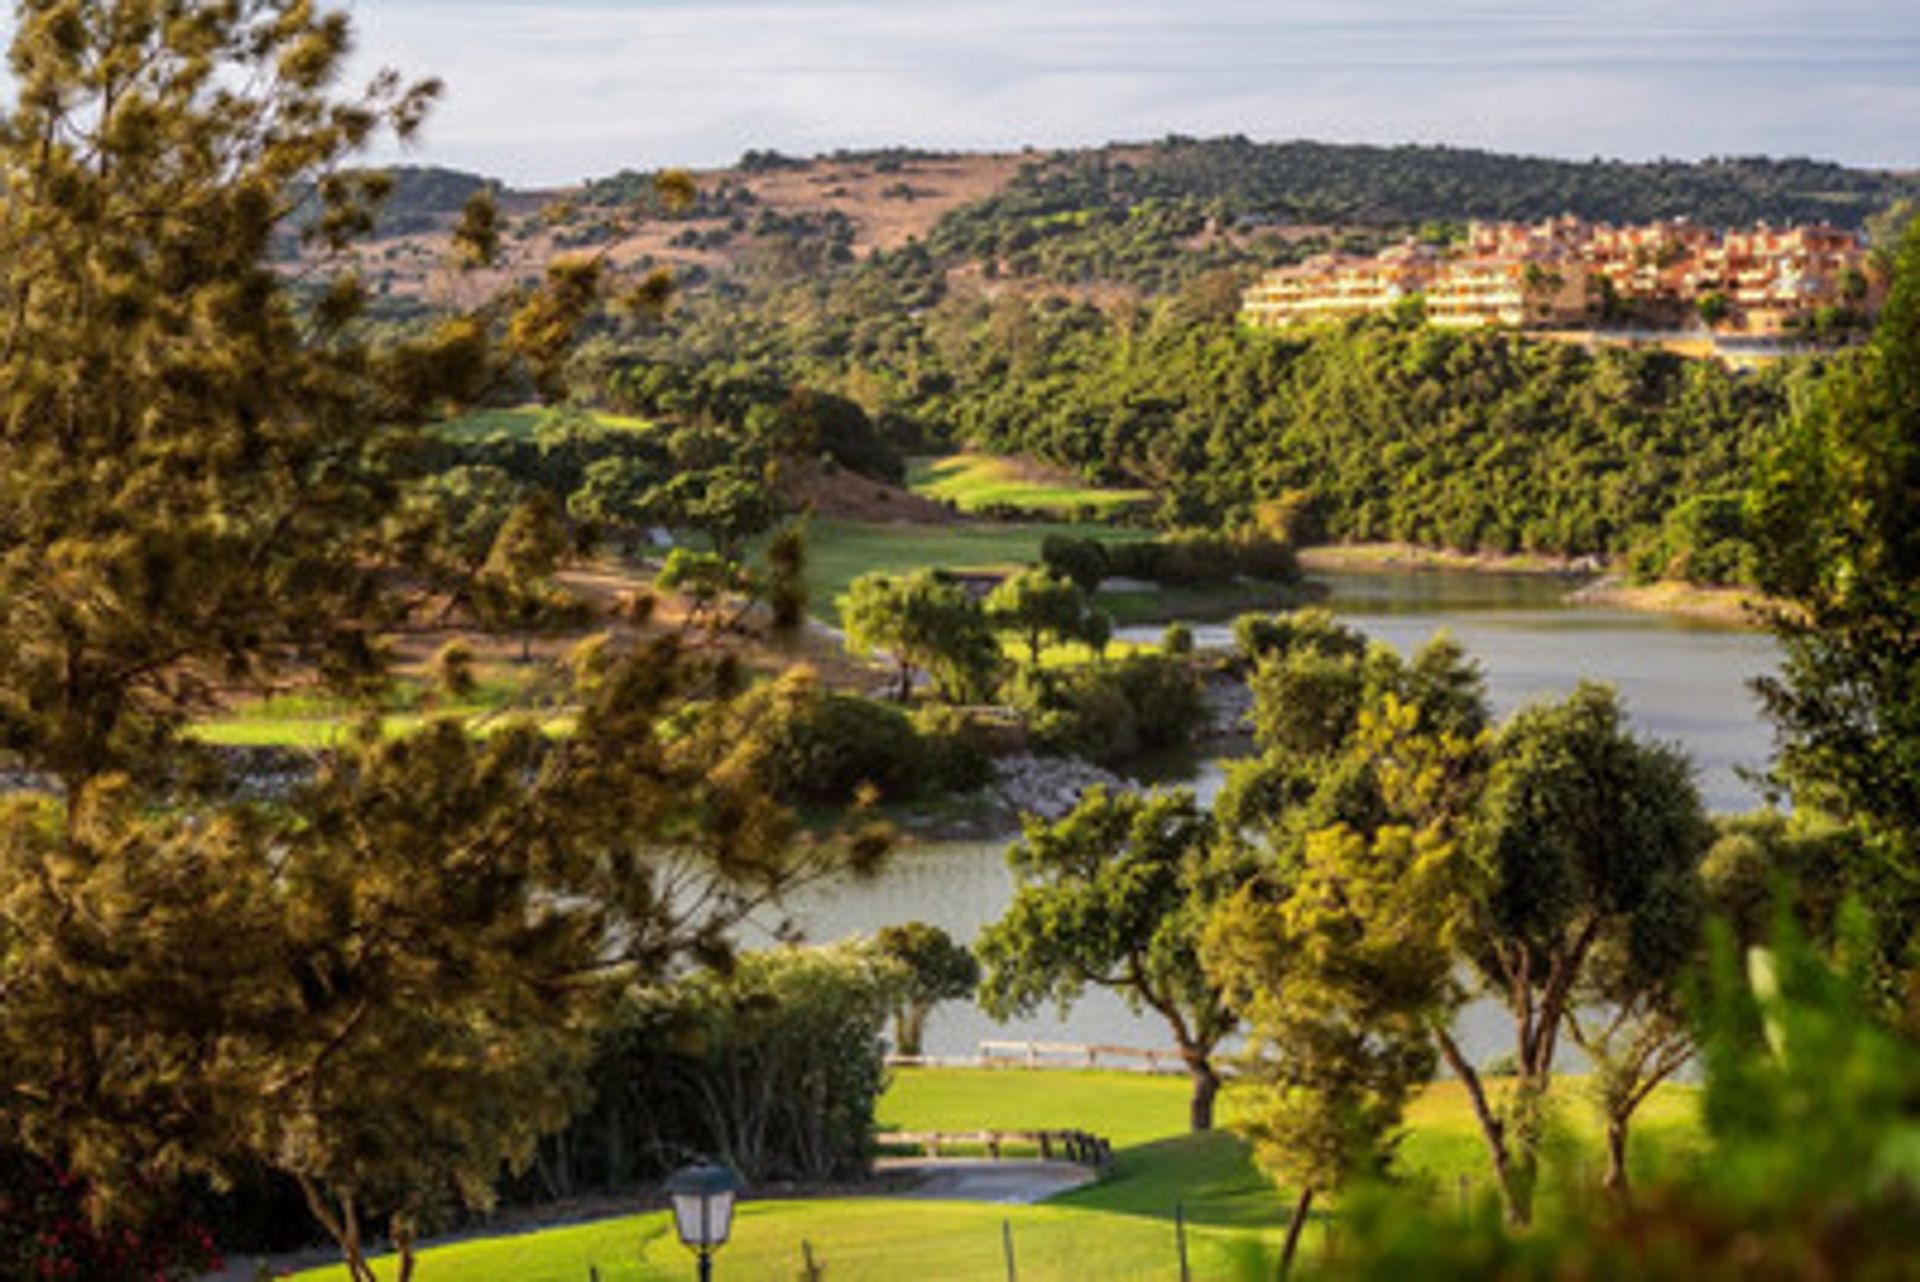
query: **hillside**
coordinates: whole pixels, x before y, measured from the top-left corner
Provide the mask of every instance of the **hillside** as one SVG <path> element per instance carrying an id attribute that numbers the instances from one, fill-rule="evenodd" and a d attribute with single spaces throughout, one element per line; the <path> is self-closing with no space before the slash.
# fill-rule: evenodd
<path id="1" fill-rule="evenodd" d="M 1920 176 L 1793 158 L 1742 157 L 1689 162 L 1572 161 L 1433 146 L 1388 147 L 1172 137 L 1158 142 L 1043 153 L 967 154 L 896 148 L 802 159 L 751 151 L 733 167 L 694 172 L 701 199 L 686 213 L 654 212 L 609 247 L 596 228 L 606 210 L 646 200 L 650 176 L 630 169 L 568 189 L 516 191 L 475 174 L 402 167 L 375 239 L 361 250 L 362 265 L 377 294 L 404 304 L 452 296 L 461 287 L 443 272 L 445 234 L 472 191 L 492 185 L 508 218 L 511 274 L 568 249 L 603 247 L 618 264 L 638 270 L 666 267 L 692 289 L 722 278 L 807 278 L 919 241 L 953 276 L 998 290 L 1017 280 L 1097 297 L 1104 285 L 1144 294 L 1170 291 L 1208 270 L 1278 264 L 1328 244 L 1371 245 L 1389 231 L 1482 218 L 1534 219 L 1569 212 L 1592 219 L 1628 222 L 1685 216 L 1714 225 L 1827 221 L 1855 229 L 1898 200 L 1920 197 Z"/>
<path id="2" fill-rule="evenodd" d="M 592 228 L 607 208 L 646 197 L 651 176 L 629 170 L 567 189 L 516 190 L 481 176 L 442 170 L 395 169 L 396 184 L 375 235 L 358 249 L 362 268 L 379 297 L 426 301 L 499 280 L 461 283 L 445 270 L 447 234 L 473 190 L 493 186 L 508 224 L 508 272 L 573 248 L 608 248 L 612 260 L 627 268 L 669 267 L 684 284 L 697 285 L 728 274 L 828 267 L 927 238 L 946 215 L 1004 190 L 1025 160 L 1018 155 L 890 152 L 841 154 L 808 160 L 753 160 L 728 169 L 692 171 L 701 198 L 687 215 L 654 214 L 609 248 L 598 243 Z"/>

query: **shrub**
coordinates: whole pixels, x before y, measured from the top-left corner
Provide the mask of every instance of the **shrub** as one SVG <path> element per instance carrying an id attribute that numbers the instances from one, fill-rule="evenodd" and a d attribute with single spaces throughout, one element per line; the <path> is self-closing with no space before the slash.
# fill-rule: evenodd
<path id="1" fill-rule="evenodd" d="M 90 1282 L 185 1282 L 221 1265 L 210 1236 L 202 1226 L 186 1218 L 177 1206 L 150 1208 L 140 1228 L 94 1225 L 87 1214 L 85 1187 L 69 1175 L 35 1157 L 15 1149 L 0 1150 L 0 1277 L 15 1279 L 83 1279 Z"/>
<path id="2" fill-rule="evenodd" d="M 660 1175 L 699 1156 L 726 1161 L 751 1181 L 844 1179 L 864 1174 L 871 1153 L 875 1106 L 885 1081 L 883 1031 L 907 980 L 903 967 L 868 947 L 841 946 L 828 949 L 787 948 L 741 955 L 729 972 L 703 971 L 669 988 L 645 992 L 629 1000 L 602 1034 L 591 1073 L 589 1103 L 565 1131 L 542 1143 L 534 1177 L 520 1192 L 560 1199 L 593 1188 L 617 1188 Z"/>
<path id="3" fill-rule="evenodd" d="M 888 798 L 907 795 L 916 788 L 921 761 L 920 740 L 910 720 L 899 708 L 856 696 L 814 690 L 807 697 L 781 702 L 765 731 L 770 745 L 762 764 L 769 788 L 783 798 L 798 803 L 843 804 L 852 800 L 863 786 L 871 786 Z"/>
<path id="4" fill-rule="evenodd" d="M 1289 543 L 1257 533 L 1229 536 L 1206 531 L 1181 531 L 1148 541 L 1108 544 L 1065 536 L 1050 536 L 1042 542 L 1041 557 L 1048 568 L 1092 591 L 1105 576 L 1119 576 L 1174 586 L 1193 587 L 1223 584 L 1243 576 L 1278 582 L 1292 582 L 1298 578 L 1298 561 Z"/>
<path id="5" fill-rule="evenodd" d="M 874 789 L 882 800 L 901 801 L 935 792 L 972 790 L 992 779 L 992 760 L 974 724 L 959 710 L 934 704 L 909 714 L 896 704 L 825 690 L 808 674 L 784 678 L 762 691 L 744 715 L 743 727 L 760 741 L 759 771 L 767 788 L 788 803 L 839 807 L 854 802 L 865 787 Z"/>
<path id="6" fill-rule="evenodd" d="M 1074 755 L 1107 764 L 1123 761 L 1145 751 L 1188 743 L 1206 720 L 1206 707 L 1199 679 L 1187 663 L 1164 654 L 1135 654 L 1115 663 L 1062 671 L 1027 672 L 1008 686 L 1008 700 L 1026 713 L 1031 741 L 1043 752 Z"/>
<path id="7" fill-rule="evenodd" d="M 1097 590 L 1101 582 L 1112 572 L 1106 547 L 1098 541 L 1059 534 L 1047 534 L 1042 541 L 1040 551 L 1042 563 L 1056 574 L 1071 580 L 1089 595 Z"/>
<path id="8" fill-rule="evenodd" d="M 966 792 L 983 787 L 994 780 L 993 756 L 982 728 L 964 712 L 945 705 L 927 705 L 915 710 L 911 718 L 913 727 L 919 738 L 918 748 L 922 791 Z"/>
<path id="9" fill-rule="evenodd" d="M 1329 657 L 1359 657 L 1367 651 L 1367 641 L 1364 635 L 1342 623 L 1330 611 L 1315 607 L 1287 613 L 1267 615 L 1247 614 L 1236 619 L 1232 627 L 1237 657 L 1247 664 L 1255 664 L 1266 658 L 1285 655 L 1299 649 L 1311 650 Z"/>

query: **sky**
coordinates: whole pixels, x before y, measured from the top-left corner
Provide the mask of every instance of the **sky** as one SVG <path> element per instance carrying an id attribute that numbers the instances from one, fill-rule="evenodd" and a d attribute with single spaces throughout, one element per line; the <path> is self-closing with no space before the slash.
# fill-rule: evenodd
<path id="1" fill-rule="evenodd" d="M 479 170 L 524 185 L 568 182 L 618 169 L 727 164 L 749 147 L 796 153 L 896 144 L 985 151 L 1239 132 L 1258 139 L 1444 143 L 1559 156 L 1807 155 L 1859 164 L 1920 168 L 1920 0 L 567 0 L 354 0 L 362 71 L 385 65 L 447 81 L 447 96 L 411 159 Z"/>

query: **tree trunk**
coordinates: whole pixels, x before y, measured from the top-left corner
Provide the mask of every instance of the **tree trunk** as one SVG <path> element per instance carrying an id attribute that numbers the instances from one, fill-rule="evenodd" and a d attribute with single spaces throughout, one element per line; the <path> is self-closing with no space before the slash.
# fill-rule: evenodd
<path id="1" fill-rule="evenodd" d="M 897 701 L 903 704 L 907 703 L 911 696 L 911 683 L 912 669 L 910 665 L 904 662 L 899 665 L 899 682 L 897 694 Z"/>
<path id="2" fill-rule="evenodd" d="M 411 1282 L 415 1271 L 414 1234 L 412 1226 L 396 1215 L 391 1222 L 390 1233 L 398 1261 L 395 1282 Z"/>
<path id="3" fill-rule="evenodd" d="M 1505 1122 L 1495 1114 L 1487 1098 L 1483 1081 L 1451 1037 L 1442 1032 L 1436 1038 L 1442 1057 L 1466 1090 L 1478 1121 L 1501 1194 L 1508 1222 L 1516 1227 L 1525 1227 L 1530 1224 L 1532 1207 L 1531 1180 L 1522 1178 L 1522 1172 L 1516 1168 Z"/>
<path id="4" fill-rule="evenodd" d="M 1192 1056 L 1188 1061 L 1192 1087 L 1190 1106 L 1190 1129 L 1195 1132 L 1206 1132 L 1213 1128 L 1215 1103 L 1221 1084 L 1221 1078 L 1205 1056 Z"/>
<path id="5" fill-rule="evenodd" d="M 908 1057 L 920 1057 L 923 1053 L 925 1027 L 931 1008 L 922 1003 L 909 1002 L 903 1005 L 897 1013 L 896 1028 L 896 1053 Z"/>
<path id="6" fill-rule="evenodd" d="M 1312 1188 L 1304 1187 L 1299 1195 L 1288 1227 L 1278 1267 L 1277 1276 L 1283 1282 L 1289 1277 L 1297 1252 L 1298 1245 L 1308 1219 L 1313 1197 Z"/>
<path id="7" fill-rule="evenodd" d="M 1619 1115 L 1608 1119 L 1606 1138 L 1608 1157 L 1608 1165 L 1603 1181 L 1604 1190 L 1619 1203 L 1624 1204 L 1631 1198 L 1627 1161 L 1630 1118 L 1626 1115 Z"/>

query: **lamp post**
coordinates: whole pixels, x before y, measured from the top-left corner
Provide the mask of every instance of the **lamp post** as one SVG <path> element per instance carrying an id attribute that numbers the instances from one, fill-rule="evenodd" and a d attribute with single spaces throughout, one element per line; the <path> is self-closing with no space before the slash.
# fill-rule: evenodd
<path id="1" fill-rule="evenodd" d="M 711 1282 L 711 1255 L 729 1239 L 735 1198 L 743 1183 L 736 1172 L 726 1166 L 704 1163 L 681 1169 L 668 1180 L 665 1188 L 672 1200 L 676 1228 L 680 1241 L 697 1254 L 699 1282 Z"/>

